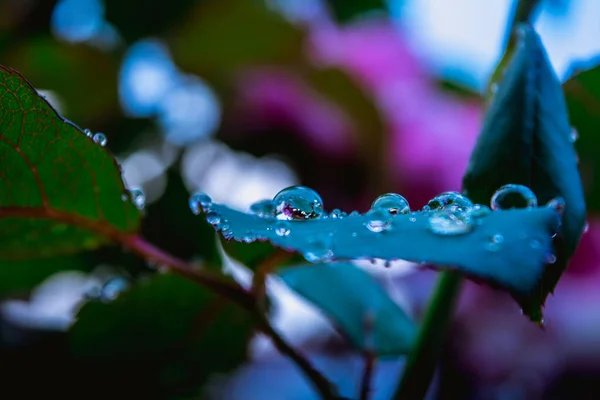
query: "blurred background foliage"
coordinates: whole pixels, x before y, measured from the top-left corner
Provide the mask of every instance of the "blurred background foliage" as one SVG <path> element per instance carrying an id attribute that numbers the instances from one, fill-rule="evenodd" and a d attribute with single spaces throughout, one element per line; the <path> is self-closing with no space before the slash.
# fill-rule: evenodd
<path id="1" fill-rule="evenodd" d="M 390 191 L 401 193 L 418 209 L 439 192 L 460 189 L 460 181 L 480 126 L 483 88 L 501 54 L 513 1 L 365 0 L 185 0 L 133 2 L 110 0 L 0 0 L 0 63 L 20 71 L 66 117 L 82 127 L 107 134 L 109 148 L 121 163 L 126 186 L 145 190 L 146 204 L 142 233 L 149 241 L 179 257 L 220 265 L 222 259 L 212 228 L 193 216 L 186 205 L 191 192 L 199 189 L 235 209 L 246 210 L 253 201 L 271 197 L 285 186 L 301 183 L 319 191 L 327 209 L 366 211 L 377 194 Z M 0 372 L 0 398 L 55 394 L 67 398 L 115 397 L 264 399 L 269 398 L 317 398 L 300 374 L 260 337 L 251 338 L 252 326 L 233 310 L 178 280 L 153 273 L 157 269 L 119 248 L 111 247 L 78 255 L 47 260 L 4 262 L 0 269 Z M 505 294 L 471 284 L 464 289 L 436 384 L 436 398 L 492 399 L 581 398 L 600 389 L 600 257 L 598 253 L 600 190 L 594 179 L 600 173 L 598 125 L 600 121 L 600 25 L 600 3 L 594 0 L 542 0 L 536 24 L 564 87 L 572 121 L 580 136 L 576 145 L 590 209 L 589 228 L 571 265 L 546 308 L 548 328 L 544 334 L 525 320 Z M 319 313 L 274 281 L 278 328 L 351 397 L 362 367 L 356 355 Z M 420 317 L 435 275 L 397 262 L 389 269 L 365 265 L 409 313 Z M 377 369 L 375 399 L 387 399 L 402 360 L 383 360 Z M 270 246 L 224 246 L 233 257 L 255 270 Z M 210 320 L 217 314 L 215 325 L 191 335 L 198 321 Z M 82 307 L 77 328 L 66 334 L 81 306 L 90 298 L 96 299 Z M 248 279 L 238 267 L 236 279 Z"/>

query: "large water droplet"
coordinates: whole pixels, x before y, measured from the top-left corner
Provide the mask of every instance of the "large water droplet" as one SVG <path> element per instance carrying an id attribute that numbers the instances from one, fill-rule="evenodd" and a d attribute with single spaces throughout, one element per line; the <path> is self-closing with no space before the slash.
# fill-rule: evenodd
<path id="1" fill-rule="evenodd" d="M 306 259 L 310 262 L 324 262 L 329 261 L 333 258 L 333 253 L 331 247 L 331 242 L 327 238 L 321 237 L 323 238 L 317 238 L 307 244 L 304 250 L 303 254 Z"/>
<path id="2" fill-rule="evenodd" d="M 579 138 L 579 134 L 576 128 L 575 127 L 571 127 L 571 130 L 569 136 L 569 140 L 571 143 L 575 143 L 578 139 Z"/>
<path id="3" fill-rule="evenodd" d="M 371 209 L 382 209 L 393 215 L 403 214 L 407 214 L 411 212 L 409 204 L 407 200 L 402 196 L 398 194 L 394 193 L 388 193 L 380 196 L 372 203 Z"/>
<path id="4" fill-rule="evenodd" d="M 265 218 L 271 218 L 275 216 L 275 206 L 272 200 L 261 200 L 254 203 L 250 206 L 250 211 L 260 217 Z"/>
<path id="5" fill-rule="evenodd" d="M 107 144 L 107 140 L 106 136 L 102 133 L 97 133 L 93 135 L 93 141 L 103 147 L 104 146 Z"/>
<path id="6" fill-rule="evenodd" d="M 469 209 L 464 209 L 457 204 L 453 204 L 436 210 L 428 219 L 428 228 L 434 233 L 440 235 L 459 235 L 469 233 L 473 228 L 472 220 L 471 218 Z"/>
<path id="7" fill-rule="evenodd" d="M 369 210 L 369 212 L 365 215 L 369 218 L 368 219 L 365 225 L 371 232 L 378 233 L 382 232 L 390 228 L 390 215 L 387 210 L 384 210 L 380 208 Z"/>
<path id="8" fill-rule="evenodd" d="M 422 210 L 429 211 L 433 211 L 445 208 L 449 206 L 465 211 L 473 207 L 473 203 L 465 196 L 458 192 L 451 191 L 442 193 L 431 200 L 429 202 Z"/>
<path id="9" fill-rule="evenodd" d="M 560 214 L 558 215 L 563 215 L 564 211 L 566 205 L 564 199 L 560 197 L 558 197 L 550 200 L 546 205 L 546 206 L 555 210 Z"/>
<path id="10" fill-rule="evenodd" d="M 512 208 L 530 208 L 537 207 L 537 198 L 531 189 L 522 185 L 512 184 L 508 184 L 499 188 L 493 195 L 491 201 L 491 208 L 494 210 L 504 210 Z"/>
<path id="11" fill-rule="evenodd" d="M 272 199 L 276 209 L 276 217 L 280 219 L 308 219 L 319 218 L 323 213 L 323 203 L 321 198 L 317 192 L 305 186 L 292 186 L 281 191 Z"/>
<path id="12" fill-rule="evenodd" d="M 504 243 L 504 239 L 503 235 L 499 234 L 495 234 L 491 236 L 490 236 L 487 242 L 485 248 L 489 251 L 495 252 L 498 251 L 502 248 L 502 244 Z"/>
<path id="13" fill-rule="evenodd" d="M 132 202 L 136 207 L 139 210 L 143 210 L 145 207 L 145 195 L 142 190 L 136 189 L 132 189 L 134 190 L 130 190 L 130 197 L 132 201 Z"/>
<path id="14" fill-rule="evenodd" d="M 284 237 L 288 236 L 290 234 L 290 230 L 289 223 L 285 221 L 279 221 L 275 224 L 274 229 L 275 233 L 279 236 Z"/>
<path id="15" fill-rule="evenodd" d="M 102 301 L 109 302 L 114 300 L 123 292 L 129 288 L 129 282 L 125 278 L 121 277 L 115 277 L 110 279 L 104 284 L 102 288 L 99 296 Z"/>
<path id="16" fill-rule="evenodd" d="M 189 202 L 189 206 L 193 214 L 198 215 L 202 211 L 206 212 L 212 205 L 212 199 L 207 194 L 200 192 L 196 192 L 190 196 Z"/>

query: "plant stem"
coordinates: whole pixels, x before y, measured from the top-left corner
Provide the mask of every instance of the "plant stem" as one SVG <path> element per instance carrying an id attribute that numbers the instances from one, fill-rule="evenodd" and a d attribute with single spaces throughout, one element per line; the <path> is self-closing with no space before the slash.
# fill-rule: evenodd
<path id="1" fill-rule="evenodd" d="M 338 398 L 333 385 L 318 371 L 312 366 L 308 360 L 298 353 L 275 331 L 262 311 L 257 306 L 256 297 L 236 283 L 224 279 L 219 276 L 200 269 L 190 263 L 173 256 L 156 247 L 139 236 L 132 236 L 122 241 L 122 245 L 146 260 L 155 262 L 167 268 L 172 272 L 211 290 L 233 302 L 253 314 L 258 323 L 261 330 L 271 339 L 275 346 L 282 354 L 287 356 L 294 361 L 312 383 L 325 400 L 334 400 Z"/>
<path id="2" fill-rule="evenodd" d="M 432 378 L 434 374 L 437 358 L 442 346 L 447 326 L 451 317 L 461 285 L 462 277 L 458 272 L 446 271 L 441 273 L 435 293 L 429 305 L 415 346 L 409 355 L 404 369 L 404 373 L 394 396 L 395 400 L 416 399 L 423 399 L 427 393 Z"/>
<path id="3" fill-rule="evenodd" d="M 335 400 L 339 398 L 334 387 L 319 371 L 315 369 L 307 359 L 300 354 L 290 345 L 276 332 L 262 312 L 258 312 L 261 329 L 267 336 L 269 336 L 276 348 L 283 354 L 287 356 L 296 363 L 296 364 L 310 380 L 321 396 L 325 400 Z"/>
<path id="4" fill-rule="evenodd" d="M 373 375 L 375 363 L 375 355 L 371 352 L 366 352 L 364 355 L 364 360 L 365 364 L 361 383 L 360 396 L 360 400 L 369 400 L 371 391 L 371 386 Z"/>

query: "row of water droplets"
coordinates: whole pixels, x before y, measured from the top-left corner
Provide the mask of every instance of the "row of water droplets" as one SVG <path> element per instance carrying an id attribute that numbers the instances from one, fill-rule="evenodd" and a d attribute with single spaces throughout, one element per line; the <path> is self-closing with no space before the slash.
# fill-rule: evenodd
<path id="1" fill-rule="evenodd" d="M 93 134 L 90 129 L 84 129 L 83 131 L 85 135 L 93 140 L 93 142 L 103 147 L 106 145 L 108 140 L 104 134 L 100 132 Z"/>
<path id="2" fill-rule="evenodd" d="M 482 218 L 488 215 L 494 210 L 500 210 L 512 208 L 537 208 L 537 198 L 530 189 L 522 185 L 509 184 L 497 189 L 491 200 L 491 208 L 480 204 L 474 204 L 465 196 L 457 192 L 445 192 L 432 199 L 424 208 L 428 229 L 434 234 L 444 236 L 467 234 L 480 224 Z M 318 193 L 306 186 L 292 186 L 281 191 L 271 200 L 261 200 L 249 206 L 252 214 L 274 221 L 266 230 L 271 230 L 280 237 L 288 237 L 292 231 L 291 220 L 298 221 L 320 219 L 338 219 L 361 215 L 355 211 L 349 214 L 337 209 L 328 214 L 324 210 L 322 200 Z M 394 193 L 388 193 L 380 196 L 373 202 L 370 210 L 366 213 L 367 219 L 364 223 L 365 228 L 374 233 L 380 233 L 392 230 L 395 216 L 412 214 L 408 201 L 401 195 Z M 204 211 L 208 222 L 221 232 L 226 239 L 230 239 L 234 236 L 227 221 L 212 206 L 212 199 L 204 193 L 196 193 L 190 197 L 190 207 L 194 215 Z M 310 261 L 324 261 L 333 257 L 331 232 L 315 232 L 304 252 L 304 256 Z M 491 233 L 485 247 L 490 251 L 498 251 L 503 247 L 504 237 L 499 233 Z M 246 231 L 240 239 L 249 243 L 266 237 L 259 232 Z M 564 200 L 557 198 L 547 204 L 561 213 L 564 208 Z M 409 218 L 410 222 L 417 222 L 416 214 Z M 358 237 L 359 232 L 352 232 L 352 237 Z M 538 241 L 531 246 L 542 246 Z M 550 262 L 554 256 L 548 256 Z"/>

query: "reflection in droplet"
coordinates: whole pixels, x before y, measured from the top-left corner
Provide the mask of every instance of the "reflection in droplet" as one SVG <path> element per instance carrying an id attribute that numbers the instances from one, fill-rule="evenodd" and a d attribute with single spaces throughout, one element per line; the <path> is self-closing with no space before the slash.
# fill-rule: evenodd
<path id="1" fill-rule="evenodd" d="M 371 209 L 382 209 L 388 212 L 393 215 L 404 214 L 410 213 L 410 207 L 408 201 L 402 196 L 398 194 L 394 193 L 388 193 L 380 196 L 372 203 Z"/>
<path id="2" fill-rule="evenodd" d="M 221 228 L 221 224 L 222 220 L 221 214 L 215 211 L 208 211 L 206 215 L 206 221 L 213 226 L 218 229 Z"/>
<path id="3" fill-rule="evenodd" d="M 366 223 L 366 227 L 372 232 L 379 233 L 390 228 L 390 214 L 382 209 L 379 208 L 370 210 L 367 214 L 368 220 Z"/>
<path id="4" fill-rule="evenodd" d="M 456 205 L 451 205 L 434 211 L 432 215 L 429 216 L 428 223 L 428 227 L 433 233 L 446 236 L 451 235 L 461 235 L 470 232 L 473 228 L 472 220 L 470 214 L 469 209 L 464 209 Z"/>
<path id="5" fill-rule="evenodd" d="M 453 206 L 460 209 L 465 210 L 469 209 L 473 207 L 473 203 L 466 197 L 460 193 L 452 191 L 448 192 L 445 192 L 437 196 L 428 202 L 428 204 L 422 209 L 425 211 L 433 211 L 444 208 L 448 206 Z"/>
<path id="6" fill-rule="evenodd" d="M 491 201 L 491 208 L 494 210 L 504 210 L 512 208 L 532 208 L 537 207 L 537 198 L 531 189 L 523 185 L 513 184 L 508 184 L 499 188 L 493 195 Z"/>
<path id="7" fill-rule="evenodd" d="M 142 190 L 136 189 L 132 189 L 134 190 L 130 190 L 130 197 L 132 201 L 132 202 L 136 207 L 139 210 L 143 210 L 145 207 L 145 196 Z"/>
<path id="8" fill-rule="evenodd" d="M 97 133 L 93 135 L 93 141 L 103 147 L 107 144 L 107 140 L 106 136 L 102 133 Z"/>
<path id="9" fill-rule="evenodd" d="M 305 186 L 292 186 L 281 191 L 274 197 L 273 202 L 276 208 L 276 217 L 279 219 L 310 219 L 319 218 L 323 213 L 323 201 L 317 192 Z"/>

